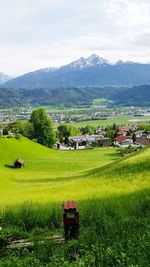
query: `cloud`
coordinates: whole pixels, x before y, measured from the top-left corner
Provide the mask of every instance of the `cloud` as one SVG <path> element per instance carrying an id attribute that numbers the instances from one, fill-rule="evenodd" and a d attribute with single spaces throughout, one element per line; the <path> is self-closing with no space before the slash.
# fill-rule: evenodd
<path id="1" fill-rule="evenodd" d="M 113 20 L 114 25 L 115 25 L 121 28 L 121 27 L 125 27 L 126 29 L 131 28 L 136 26 L 136 27 L 145 25 L 149 28 L 150 18 L 150 2 L 146 1 L 136 0 L 102 0 L 99 6 L 103 11 L 105 14 L 107 19 Z"/>
<path id="2" fill-rule="evenodd" d="M 92 53 L 96 53 L 113 61 L 120 58 L 124 60 L 150 61 L 149 35 L 150 21 L 150 4 L 149 0 L 81 0 L 21 0 L 0 0 L 0 25 L 1 29 L 0 34 L 0 71 L 11 73 L 18 74 L 44 67 L 55 66 L 68 63 L 73 60 L 81 56 L 87 56 Z"/>

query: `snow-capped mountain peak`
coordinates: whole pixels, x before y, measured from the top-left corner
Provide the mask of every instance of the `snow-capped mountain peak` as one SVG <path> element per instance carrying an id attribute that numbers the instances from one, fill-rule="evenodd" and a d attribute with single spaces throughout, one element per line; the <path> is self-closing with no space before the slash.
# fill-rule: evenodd
<path id="1" fill-rule="evenodd" d="M 125 61 L 119 60 L 114 64 L 117 65 L 130 64 L 134 64 L 134 62 L 132 61 Z M 137 62 L 137 64 L 138 64 L 138 63 Z"/>
<path id="2" fill-rule="evenodd" d="M 82 57 L 77 60 L 73 62 L 68 65 L 69 67 L 78 68 L 83 69 L 81 68 L 85 67 L 86 63 L 86 59 L 83 57 Z"/>
<path id="3" fill-rule="evenodd" d="M 93 54 L 89 57 L 87 58 L 86 59 L 87 64 L 92 65 L 98 65 L 109 64 L 109 61 L 103 58 L 98 56 L 99 55 Z"/>
<path id="4" fill-rule="evenodd" d="M 68 67 L 70 67 L 76 69 L 80 69 L 87 68 L 93 66 L 93 67 L 96 66 L 100 66 L 104 64 L 109 64 L 109 61 L 103 58 L 102 58 L 95 54 L 92 55 L 86 58 L 82 57 L 68 65 Z"/>

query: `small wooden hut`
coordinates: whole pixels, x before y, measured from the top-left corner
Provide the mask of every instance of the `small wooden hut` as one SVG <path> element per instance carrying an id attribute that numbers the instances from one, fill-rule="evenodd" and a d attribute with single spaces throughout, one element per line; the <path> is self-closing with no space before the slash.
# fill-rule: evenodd
<path id="1" fill-rule="evenodd" d="M 20 159 L 16 159 L 14 163 L 14 167 L 17 168 L 23 168 L 24 166 L 24 160 Z"/>

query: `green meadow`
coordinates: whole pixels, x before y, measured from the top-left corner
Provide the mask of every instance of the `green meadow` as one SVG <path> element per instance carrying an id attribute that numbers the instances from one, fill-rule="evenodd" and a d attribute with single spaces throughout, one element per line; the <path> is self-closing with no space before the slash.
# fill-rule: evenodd
<path id="1" fill-rule="evenodd" d="M 79 151 L 58 151 L 54 149 L 49 149 L 27 139 L 22 137 L 20 140 L 4 138 L 0 138 L 0 211 L 4 228 L 2 238 L 0 234 L 0 241 L 4 243 L 6 236 L 10 239 L 18 238 L 27 238 L 31 240 L 41 239 L 50 235 L 57 234 L 62 235 L 63 231 L 61 208 L 62 201 L 70 199 L 75 199 L 78 203 L 80 215 L 80 236 L 78 240 L 72 240 L 66 243 L 56 245 L 51 242 L 45 241 L 42 245 L 37 245 L 31 250 L 26 249 L 16 250 L 9 250 L 5 249 L 4 244 L 0 249 L 1 257 L 0 262 L 0 266 L 5 267 L 26 267 L 30 266 L 47 267 L 54 266 L 117 267 L 148 267 L 150 255 L 150 232 L 149 228 L 150 222 L 150 148 L 146 148 L 125 157 L 121 158 L 115 148 L 99 148 L 91 150 Z M 16 158 L 21 158 L 25 160 L 25 169 L 15 169 L 11 166 Z"/>
<path id="2" fill-rule="evenodd" d="M 97 181 L 95 180 L 92 184 L 94 192 L 92 194 L 90 171 L 94 169 L 105 165 L 115 161 L 119 157 L 114 148 L 106 149 L 102 149 L 75 151 L 59 151 L 47 148 L 22 137 L 21 140 L 2 138 L 0 140 L 0 175 L 2 178 L 0 181 L 0 207 L 14 203 L 20 203 L 24 201 L 46 202 L 51 201 L 62 201 L 67 198 L 84 199 L 91 196 L 92 197 L 95 192 L 94 188 Z M 13 163 L 17 157 L 25 160 L 25 169 L 16 169 L 12 168 Z M 87 189 L 85 192 L 85 185 Z M 89 172 L 89 174 L 85 173 Z"/>
<path id="3" fill-rule="evenodd" d="M 149 150 L 142 151 L 142 158 L 140 153 L 133 157 L 121 160 L 115 148 L 99 148 L 90 150 L 74 151 L 60 151 L 44 147 L 23 137 L 21 140 L 2 138 L 0 140 L 0 174 L 1 178 L 0 183 L 0 207 L 2 207 L 11 204 L 21 203 L 25 201 L 31 201 L 43 203 L 50 202 L 60 202 L 66 199 L 84 200 L 94 197 L 100 198 L 115 194 L 122 194 L 136 191 L 149 187 L 149 175 L 148 164 Z M 12 168 L 16 158 L 24 159 L 25 163 L 25 168 L 21 169 L 16 169 Z M 143 161 L 144 167 L 142 173 L 138 173 L 142 165 Z"/>
<path id="4" fill-rule="evenodd" d="M 95 120 L 83 121 L 75 123 L 73 123 L 74 126 L 79 127 L 85 127 L 86 125 L 90 125 L 94 127 L 105 127 L 111 125 L 113 125 L 115 123 L 118 125 L 132 124 L 135 123 L 130 121 L 130 120 L 135 119 L 140 119 L 141 121 L 138 123 L 142 123 L 142 121 L 143 119 L 143 123 L 147 123 L 150 118 L 150 116 L 143 116 L 135 117 L 131 115 L 115 115 L 117 116 L 108 117 L 107 119 Z"/>

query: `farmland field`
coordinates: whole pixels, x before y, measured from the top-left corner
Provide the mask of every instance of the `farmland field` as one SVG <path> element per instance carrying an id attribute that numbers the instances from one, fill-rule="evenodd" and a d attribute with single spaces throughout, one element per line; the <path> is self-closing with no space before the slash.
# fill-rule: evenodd
<path id="1" fill-rule="evenodd" d="M 95 120 L 83 121 L 75 123 L 73 123 L 74 126 L 79 127 L 83 127 L 87 125 L 90 125 L 94 127 L 103 127 L 101 126 L 105 127 L 109 125 L 113 125 L 115 123 L 119 125 L 130 124 L 134 123 L 129 120 L 139 119 L 141 120 L 140 122 L 141 124 L 143 119 L 143 123 L 146 123 L 148 120 L 149 122 L 150 116 L 143 116 L 135 117 L 131 115 L 115 115 L 117 116 L 108 117 L 107 119 Z"/>
<path id="2" fill-rule="evenodd" d="M 63 200 L 70 199 L 77 200 L 79 206 L 81 227 L 79 240 L 70 241 L 64 244 L 56 245 L 47 242 L 42 245 L 37 246 L 31 251 L 26 249 L 21 251 L 15 250 L 9 251 L 1 249 L 2 257 L 0 261 L 0 266 L 5 267 L 20 267 L 36 266 L 40 267 L 61 266 L 71 266 L 108 267 L 112 266 L 141 267 L 149 267 L 150 235 L 149 227 L 150 219 L 149 213 L 150 209 L 150 148 L 143 149 L 129 156 L 121 158 L 115 148 L 101 148 L 83 151 L 60 151 L 46 148 L 23 137 L 19 140 L 3 138 L 0 139 L 0 207 L 2 219 L 4 226 L 4 237 L 0 235 L 0 240 L 3 240 L 5 236 L 12 238 L 28 238 L 32 240 L 57 233 L 62 235 L 61 211 L 60 207 Z M 25 160 L 25 169 L 15 169 L 11 167 L 16 158 L 21 158 Z"/>

